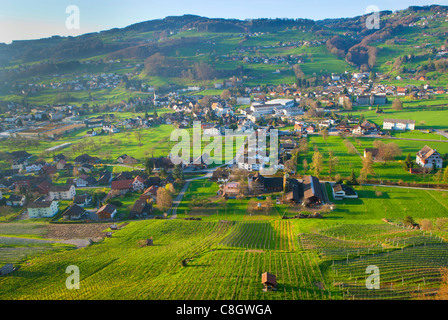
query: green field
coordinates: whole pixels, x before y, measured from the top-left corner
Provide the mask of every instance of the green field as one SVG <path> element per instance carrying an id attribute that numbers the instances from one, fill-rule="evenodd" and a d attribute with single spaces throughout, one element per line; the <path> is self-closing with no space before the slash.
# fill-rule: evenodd
<path id="1" fill-rule="evenodd" d="M 412 230 L 384 223 L 383 218 L 399 223 L 409 214 L 418 222 L 427 219 L 434 221 L 448 218 L 448 192 L 363 186 L 355 188 L 361 199 L 338 202 L 334 211 L 324 215 L 324 219 L 282 220 L 279 215 L 249 216 L 236 200 L 228 200 L 226 205 L 220 202 L 220 214 L 201 215 L 203 221 L 185 221 L 180 214 L 176 220 L 158 220 L 134 221 L 101 242 L 83 249 L 58 251 L 33 258 L 10 276 L 0 279 L 0 298 L 5 299 L 178 299 L 186 300 L 217 299 L 293 299 L 412 299 L 418 295 L 435 293 L 441 280 L 439 268 L 447 265 L 446 244 L 439 236 L 446 236 L 448 229 L 433 230 L 432 233 Z M 380 267 L 382 280 L 381 289 L 373 292 L 365 290 L 365 269 L 370 263 Z M 191 201 L 197 193 L 206 199 L 212 197 L 216 190 L 212 183 L 195 180 L 185 196 Z M 69 264 L 80 267 L 80 290 L 66 290 L 65 285 L 65 269 Z M 273 292 L 262 292 L 261 274 L 266 271 L 276 274 L 280 290 Z M 4 233 L 14 234 L 20 232 L 36 237 L 41 233 L 38 225 L 21 230 L 15 224 L 2 224 L 0 228 Z M 232 202 L 240 208 L 234 213 L 225 215 L 222 206 L 232 207 Z M 154 238 L 154 246 L 140 247 L 138 240 Z M 16 258 L 23 257 L 19 250 L 14 250 Z M 3 260 L 9 253 L 4 250 Z"/>

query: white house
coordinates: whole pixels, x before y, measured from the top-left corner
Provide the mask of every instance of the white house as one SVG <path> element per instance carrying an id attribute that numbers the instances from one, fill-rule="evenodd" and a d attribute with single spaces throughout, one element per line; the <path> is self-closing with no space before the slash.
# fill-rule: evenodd
<path id="1" fill-rule="evenodd" d="M 26 170 L 27 173 L 40 171 L 41 170 L 43 166 L 42 164 L 38 164 L 34 163 L 35 164 L 27 165 L 25 166 Z"/>
<path id="2" fill-rule="evenodd" d="M 76 194 L 76 190 L 74 185 L 60 185 L 56 186 L 52 186 L 49 191 L 49 196 L 51 200 L 70 200 L 74 198 Z"/>
<path id="3" fill-rule="evenodd" d="M 436 149 L 433 149 L 426 145 L 425 147 L 424 147 L 417 153 L 416 158 L 416 162 L 420 167 L 433 168 L 434 166 L 437 168 L 442 168 L 443 166 L 443 161 L 442 157 L 439 152 L 438 153 Z"/>
<path id="4" fill-rule="evenodd" d="M 28 205 L 28 213 L 30 218 L 44 218 L 53 217 L 58 211 L 59 210 L 57 201 L 35 201 L 37 202 L 33 202 Z"/>
<path id="5" fill-rule="evenodd" d="M 142 190 L 146 187 L 144 185 L 144 180 L 140 176 L 136 176 L 133 181 L 132 183 L 133 189 L 134 191 L 138 190 Z"/>
<path id="6" fill-rule="evenodd" d="M 399 130 L 403 131 L 410 130 L 415 130 L 415 120 L 411 120 L 393 119 L 384 119 L 383 122 L 383 129 L 386 130 Z"/>
<path id="7" fill-rule="evenodd" d="M 26 196 L 24 195 L 18 195 L 12 194 L 12 196 L 11 194 L 6 202 L 6 205 L 13 206 L 13 207 L 18 206 L 22 206 L 24 205 L 26 200 Z"/>
<path id="8" fill-rule="evenodd" d="M 332 186 L 333 196 L 335 200 L 341 200 L 345 198 L 354 199 L 358 198 L 358 194 L 351 188 L 343 184 L 339 184 L 337 183 Z"/>

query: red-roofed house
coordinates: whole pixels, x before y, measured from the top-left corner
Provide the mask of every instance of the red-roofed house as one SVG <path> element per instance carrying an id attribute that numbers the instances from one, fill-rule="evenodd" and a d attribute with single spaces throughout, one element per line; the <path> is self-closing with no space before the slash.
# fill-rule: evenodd
<path id="1" fill-rule="evenodd" d="M 125 194 L 133 190 L 133 181 L 135 180 L 119 180 L 117 181 L 112 181 L 111 186 L 111 190 L 113 191 L 117 191 L 121 194 Z"/>

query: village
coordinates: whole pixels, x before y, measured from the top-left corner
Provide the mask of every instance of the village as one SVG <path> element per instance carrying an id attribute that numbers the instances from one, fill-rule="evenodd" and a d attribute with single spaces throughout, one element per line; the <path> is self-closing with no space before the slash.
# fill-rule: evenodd
<path id="1" fill-rule="evenodd" d="M 200 121 L 204 136 L 221 136 L 230 129 L 246 135 L 264 130 L 278 129 L 280 148 L 276 170 L 280 170 L 281 177 L 264 177 L 258 173 L 269 162 L 269 158 L 260 154 L 256 146 L 245 145 L 244 153 L 229 164 L 227 171 L 220 168 L 208 169 L 214 179 L 221 183 L 220 192 L 223 197 L 228 198 L 251 195 L 257 197 L 265 193 L 284 192 L 277 200 L 307 207 L 331 203 L 318 178 L 313 176 L 301 176 L 299 181 L 288 176 L 297 174 L 291 159 L 309 135 L 328 135 L 368 137 L 382 137 L 394 132 L 408 132 L 416 130 L 416 120 L 384 118 L 381 126 L 362 117 L 354 117 L 350 114 L 355 106 L 362 106 L 381 114 L 384 107 L 391 101 L 402 106 L 401 98 L 429 99 L 434 95 L 446 95 L 445 89 L 428 85 L 399 87 L 376 84 L 368 73 L 332 74 L 321 91 L 303 92 L 297 86 L 255 87 L 244 86 L 241 80 L 233 78 L 213 88 L 225 88 L 218 96 L 187 95 L 185 89 L 160 96 L 155 93 L 152 98 L 129 100 L 107 110 L 108 113 L 93 117 L 83 117 L 83 107 L 66 105 L 39 107 L 26 107 L 14 104 L 9 105 L 8 117 L 2 118 L 2 138 L 14 137 L 35 140 L 56 140 L 78 130 L 87 130 L 84 137 L 92 137 L 117 134 L 121 131 L 154 128 L 160 125 L 171 125 L 177 128 L 191 128 L 193 121 Z M 53 162 L 33 161 L 32 155 L 25 151 L 16 151 L 7 155 L 11 168 L 2 171 L 1 187 L 8 193 L 14 192 L 5 201 L 5 205 L 25 207 L 29 218 L 41 217 L 52 218 L 62 210 L 62 217 L 66 220 L 80 220 L 93 221 L 114 219 L 118 208 L 112 199 L 134 192 L 141 194 L 128 209 L 130 213 L 124 216 L 132 218 L 149 217 L 166 217 L 172 205 L 172 199 L 185 183 L 184 173 L 199 172 L 207 168 L 205 159 L 210 155 L 203 154 L 199 162 L 191 160 L 178 168 L 170 160 L 171 154 L 158 158 L 148 159 L 154 167 L 115 174 L 105 169 L 102 159 L 84 154 L 69 161 L 63 154 L 54 153 L 72 144 L 66 143 L 47 150 L 53 153 Z M 429 174 L 432 170 L 443 169 L 443 156 L 429 146 L 422 143 L 422 148 L 415 156 L 415 164 L 407 168 L 411 174 Z M 341 181 L 337 181 L 332 190 L 335 198 L 350 198 L 357 194 Z M 157 202 L 158 190 L 171 190 L 168 202 L 154 216 L 153 205 Z M 377 148 L 365 148 L 363 157 L 371 156 L 373 161 L 379 161 L 392 156 Z M 125 154 L 113 161 L 118 165 L 133 166 L 142 165 L 144 161 Z M 120 112 L 135 112 L 145 105 L 153 106 L 144 115 L 133 118 L 119 118 Z M 241 182 L 229 179 L 234 170 L 245 172 L 247 188 L 242 187 Z M 110 188 L 108 192 L 102 192 L 101 196 L 75 191 L 79 188 L 101 189 Z M 64 185 L 55 184 L 55 174 L 60 178 L 62 171 L 67 178 Z M 158 116 L 157 112 L 161 107 L 170 111 Z M 70 201 L 62 208 L 58 205 L 59 200 Z M 204 89 L 189 87 L 187 91 Z M 255 158 L 249 159 L 249 152 Z"/>
<path id="2" fill-rule="evenodd" d="M 316 19 L 303 10 L 311 4 L 265 2 L 256 4 L 222 3 L 218 15 L 243 15 L 247 18 L 212 18 L 195 14 L 194 3 L 168 5 L 168 10 L 192 12 L 140 21 L 90 33 L 74 28 L 72 34 L 32 40 L 18 39 L 0 46 L 0 300 L 126 300 L 183 301 L 176 314 L 239 314 L 251 310 L 260 315 L 268 310 L 280 318 L 279 309 L 269 307 L 272 300 L 446 300 L 448 280 L 448 123 L 448 7 L 442 5 L 398 7 L 372 4 L 357 13 L 357 6 L 336 7 L 330 2 L 313 9 L 324 17 Z M 121 7 L 116 19 L 138 14 L 160 16 L 163 5 L 153 7 L 140 3 L 139 13 L 119 4 L 98 11 L 97 24 Z M 220 308 L 190 307 L 194 300 L 224 301 Z M 87 7 L 99 5 L 94 2 L 82 5 L 82 29 L 88 26 Z M 258 306 L 225 302 L 263 300 Z M 292 18 L 272 18 L 279 12 Z M 264 11 L 269 18 L 255 18 Z"/>

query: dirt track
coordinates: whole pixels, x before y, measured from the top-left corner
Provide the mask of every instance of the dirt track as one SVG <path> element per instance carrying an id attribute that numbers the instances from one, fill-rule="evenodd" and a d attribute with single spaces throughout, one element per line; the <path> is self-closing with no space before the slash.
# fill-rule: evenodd
<path id="1" fill-rule="evenodd" d="M 43 237 L 50 239 L 60 239 L 64 240 L 79 239 L 92 239 L 92 241 L 98 241 L 105 238 L 106 234 L 101 231 L 108 229 L 110 226 L 110 224 L 103 224 L 95 223 L 93 224 L 80 224 L 66 225 L 50 224 L 48 227 L 48 233 Z"/>

